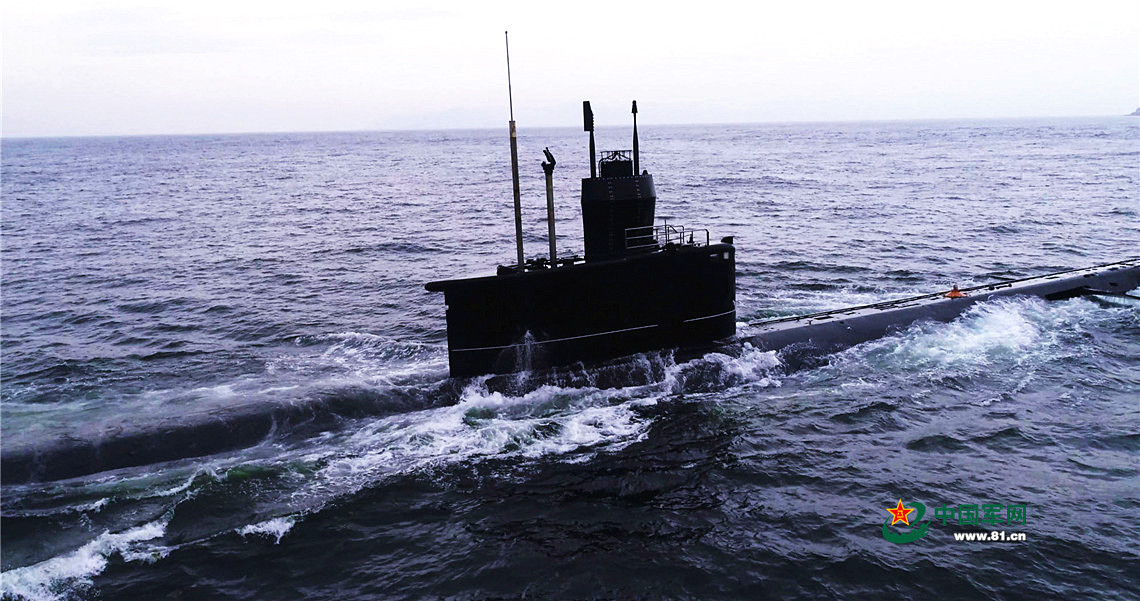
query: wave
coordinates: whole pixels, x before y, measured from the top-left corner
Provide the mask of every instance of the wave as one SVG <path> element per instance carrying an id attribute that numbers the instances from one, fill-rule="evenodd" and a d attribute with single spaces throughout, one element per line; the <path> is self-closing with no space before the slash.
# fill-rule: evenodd
<path id="1" fill-rule="evenodd" d="M 0 596 L 31 601 L 54 601 L 74 598 L 76 592 L 93 586 L 92 578 L 104 571 L 110 557 L 118 555 L 125 561 L 152 562 L 164 556 L 167 551 L 161 547 L 147 546 L 146 542 L 163 536 L 167 525 L 167 521 L 156 521 L 115 533 L 105 532 L 73 552 L 66 555 L 58 556 L 30 566 L 13 569 L 0 574 Z"/>
<path id="2" fill-rule="evenodd" d="M 359 421 L 355 425 L 305 443 L 288 445 L 266 459 L 243 462 L 238 458 L 207 462 L 183 479 L 162 476 L 162 465 L 151 466 L 150 472 L 127 479 L 106 477 L 106 484 L 93 484 L 100 493 L 107 485 L 118 491 L 113 501 L 102 501 L 98 506 L 116 505 L 125 516 L 130 505 L 145 499 L 166 499 L 171 506 L 165 520 L 98 537 L 75 551 L 4 573 L 4 595 L 24 599 L 64 599 L 83 592 L 116 552 L 128 561 L 161 557 L 166 548 L 159 545 L 144 546 L 139 543 L 162 537 L 174 514 L 192 516 L 234 494 L 264 495 L 276 490 L 283 496 L 272 504 L 288 503 L 293 512 L 228 529 L 245 539 L 267 539 L 277 545 L 304 516 L 321 511 L 329 503 L 395 476 L 429 472 L 434 469 L 490 458 L 531 460 L 556 454 L 569 461 L 581 460 L 596 452 L 613 452 L 643 438 L 653 418 L 642 412 L 671 390 L 666 383 L 647 388 L 601 390 L 541 385 L 518 397 L 486 388 L 486 377 L 468 381 L 455 404 Z M 200 531 L 211 526 L 187 516 L 174 539 L 203 540 L 219 534 Z M 18 514 L 21 502 L 18 495 L 14 500 Z M 90 494 L 92 486 L 79 486 Z"/>
<path id="3" fill-rule="evenodd" d="M 272 538 L 275 544 L 279 544 L 281 540 L 295 524 L 296 518 L 287 516 L 276 518 L 245 526 L 236 530 L 243 537 L 258 535 Z"/>
<path id="4" fill-rule="evenodd" d="M 120 311 L 127 313 L 152 314 L 164 313 L 172 310 L 196 302 L 191 299 L 179 297 L 177 298 L 170 298 L 161 300 L 147 299 L 118 304 L 115 308 Z"/>
<path id="5" fill-rule="evenodd" d="M 297 345 L 321 345 L 320 352 L 283 352 L 266 363 L 264 373 L 242 375 L 234 379 L 187 389 L 129 390 L 112 403 L 103 400 L 103 417 L 78 422 L 65 415 L 53 435 L 6 436 L 0 463 L 3 483 L 67 478 L 109 470 L 230 451 L 289 436 L 307 436 L 336 426 L 343 420 L 394 413 L 455 402 L 460 389 L 446 381 L 446 357 L 440 345 L 405 343 L 357 331 L 298 338 Z M 94 370 L 105 371 L 107 363 L 121 364 L 122 360 L 96 358 L 81 362 L 65 361 L 31 374 L 37 378 L 74 379 L 90 383 L 92 391 L 102 391 Z M 6 389 L 6 415 L 17 409 L 26 411 L 41 397 L 50 401 L 56 411 L 74 409 L 75 403 L 60 402 L 57 385 L 40 393 L 36 387 L 24 387 L 18 400 Z M 144 361 L 199 354 L 189 351 L 127 358 Z"/>
<path id="6" fill-rule="evenodd" d="M 303 339 L 309 343 L 325 344 L 332 343 L 321 357 L 341 360 L 360 357 L 374 363 L 378 362 L 385 363 L 419 362 L 427 360 L 437 360 L 444 357 L 442 346 L 413 341 L 394 340 L 388 337 L 359 332 L 344 332 L 317 336 L 298 340 L 298 344 L 304 344 Z"/>
<path id="7" fill-rule="evenodd" d="M 879 373 L 910 374 L 921 372 L 940 378 L 971 375 L 986 371 L 991 364 L 1006 362 L 1024 362 L 1043 353 L 1063 352 L 1062 348 L 1049 342 L 1057 335 L 1048 325 L 1062 321 L 1052 314 L 1047 302 L 1041 299 L 1000 299 L 975 305 L 951 323 L 917 322 L 898 334 L 861 344 L 836 354 L 830 361 L 836 367 L 858 366 Z"/>
<path id="8" fill-rule="evenodd" d="M 969 448 L 965 442 L 953 436 L 942 434 L 935 434 L 912 440 L 906 443 L 906 448 L 911 450 L 934 453 L 939 452 L 953 453 L 963 451 Z"/>
<path id="9" fill-rule="evenodd" d="M 925 400 L 932 389 L 981 407 L 1006 401 L 1052 377 L 1060 365 L 1102 360 L 1089 357 L 1090 329 L 1133 327 L 1140 315 L 1129 307 L 1101 304 L 1091 300 L 1046 301 L 1038 298 L 1012 297 L 976 304 L 951 323 L 918 322 L 899 332 L 831 354 L 812 354 L 802 357 L 786 352 L 781 358 L 798 381 L 809 385 L 830 382 L 860 383 L 862 394 L 897 399 L 896 390 L 911 390 L 911 400 Z M 1014 430 L 980 438 L 952 433 L 933 434 L 907 443 L 914 451 L 951 452 L 962 449 L 962 445 L 1002 448 L 1009 445 L 1038 444 L 1025 433 Z"/>
<path id="10" fill-rule="evenodd" d="M 854 265 L 832 264 L 801 260 L 790 261 L 784 260 L 772 264 L 770 269 L 774 272 L 793 271 L 806 271 L 813 274 L 826 273 L 864 273 L 872 271 L 870 268 L 861 266 Z"/>
<path id="11" fill-rule="evenodd" d="M 303 470 L 302 482 L 291 485 L 289 495 L 294 521 L 319 510 L 329 502 L 399 476 L 444 474 L 450 467 L 488 461 L 507 470 L 523 469 L 530 462 L 552 458 L 559 462 L 581 463 L 599 454 L 610 454 L 645 440 L 654 422 L 658 404 L 665 399 L 738 385 L 778 386 L 779 362 L 774 353 L 745 348 L 738 356 L 715 353 L 681 364 L 664 364 L 664 377 L 650 383 L 614 388 L 566 386 L 526 379 L 514 381 L 515 390 L 496 389 L 494 377 L 481 377 L 467 381 L 454 404 L 364 420 L 355 425 L 291 447 L 272 461 Z M 660 358 L 640 356 L 639 361 L 650 365 Z"/>
<path id="12" fill-rule="evenodd" d="M 69 435 L 48 441 L 36 440 L 6 445 L 0 458 L 0 473 L 4 484 L 34 481 L 57 480 L 129 467 L 202 456 L 239 449 L 290 436 L 309 436 L 339 425 L 343 420 L 406 411 L 448 402 L 454 395 L 446 381 L 436 385 L 417 388 L 348 385 L 313 391 L 310 396 L 285 402 L 270 397 L 227 403 L 213 411 L 197 412 L 170 418 L 159 418 L 147 423 L 120 423 L 111 436 L 96 428 L 95 436 Z M 229 385 L 220 385 L 207 390 L 217 397 L 239 398 Z"/>
<path id="13" fill-rule="evenodd" d="M 779 387 L 781 383 L 780 376 L 784 373 L 785 365 L 776 351 L 763 351 L 754 347 L 750 342 L 743 342 L 739 354 L 735 355 L 714 352 L 680 365 L 671 376 L 674 391 L 678 393 L 711 392 L 748 384 L 760 387 Z"/>

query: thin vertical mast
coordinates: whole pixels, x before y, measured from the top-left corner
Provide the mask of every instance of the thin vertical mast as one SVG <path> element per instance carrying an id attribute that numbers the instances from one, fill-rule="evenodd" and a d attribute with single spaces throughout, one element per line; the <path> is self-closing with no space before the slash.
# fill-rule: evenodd
<path id="1" fill-rule="evenodd" d="M 636 99 L 632 103 L 633 125 L 633 175 L 640 175 L 639 166 L 639 146 L 637 128 L 637 114 L 638 112 Z"/>
<path id="2" fill-rule="evenodd" d="M 513 96 L 511 86 L 511 82 L 509 58 L 509 41 L 508 32 L 505 31 L 506 53 L 508 77 L 508 91 L 510 111 L 509 132 L 512 170 L 515 227 L 518 269 L 520 273 L 524 271 L 524 259 L 521 214 L 521 208 L 516 128 L 513 112 Z"/>
<path id="3" fill-rule="evenodd" d="M 595 139 L 594 136 L 594 117 L 592 111 L 591 106 L 589 101 L 583 101 L 584 130 L 589 132 L 589 148 L 590 160 L 591 178 L 597 178 L 596 165 Z"/>

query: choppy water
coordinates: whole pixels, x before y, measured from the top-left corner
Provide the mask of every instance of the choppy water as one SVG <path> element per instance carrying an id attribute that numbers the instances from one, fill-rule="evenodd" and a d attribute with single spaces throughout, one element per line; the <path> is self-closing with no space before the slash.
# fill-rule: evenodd
<path id="1" fill-rule="evenodd" d="M 132 434 L 162 432 L 162 444 L 136 454 L 131 467 L 61 479 L 6 477 L 2 492 L 2 591 L 5 599 L 759 598 L 1136 598 L 1140 591 L 1140 307 L 1087 301 L 1008 300 L 976 307 L 954 323 L 920 325 L 834 355 L 812 368 L 788 371 L 777 354 L 749 350 L 678 363 L 667 353 L 636 358 L 626 386 L 600 389 L 589 372 L 569 383 L 521 379 L 507 390 L 447 378 L 443 299 L 421 289 L 424 281 L 487 272 L 514 255 L 505 131 L 422 132 L 4 140 L 2 148 L 2 429 L 4 453 L 47 453 L 65 443 L 97 450 Z M 656 176 L 659 217 L 737 237 L 740 332 L 754 320 L 1110 261 L 1138 255 L 1140 244 L 1140 125 L 1133 119 L 642 127 L 642 164 Z M 580 252 L 579 178 L 588 170 L 581 131 L 521 130 L 527 254 L 545 249 L 541 147 L 555 152 L 561 252 Z M 933 527 L 925 538 L 906 545 L 884 540 L 882 522 L 898 499 L 926 504 L 1027 503 L 1025 525 Z M 957 542 L 952 532 L 1026 532 L 1024 542 Z M 599 148 L 628 148 L 625 129 L 601 130 Z"/>

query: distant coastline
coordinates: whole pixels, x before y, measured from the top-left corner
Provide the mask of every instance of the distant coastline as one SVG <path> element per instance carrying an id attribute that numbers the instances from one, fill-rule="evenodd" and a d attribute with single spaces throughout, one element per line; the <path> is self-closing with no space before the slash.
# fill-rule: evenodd
<path id="1" fill-rule="evenodd" d="M 1129 116 L 1140 116 L 1140 108 L 1137 108 L 1137 109 L 1128 115 Z"/>

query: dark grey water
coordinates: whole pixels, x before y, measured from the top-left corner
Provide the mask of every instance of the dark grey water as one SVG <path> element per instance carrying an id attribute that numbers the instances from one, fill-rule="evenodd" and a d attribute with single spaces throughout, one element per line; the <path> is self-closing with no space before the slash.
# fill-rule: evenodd
<path id="1" fill-rule="evenodd" d="M 447 378 L 443 301 L 421 289 L 424 281 L 487 272 L 514 255 L 505 131 L 427 132 L 5 140 L 2 147 L 2 431 L 4 456 L 46 456 L 59 448 L 104 449 L 139 433 L 162 435 L 119 470 L 91 473 L 77 457 L 68 476 L 3 474 L 1 590 L 10 599 L 756 598 L 1135 598 L 1140 592 L 1140 311 L 1136 306 L 1015 299 L 977 307 L 954 323 L 921 325 L 840 353 L 814 367 L 790 372 L 773 353 L 714 354 L 678 365 L 668 353 L 637 358 L 628 387 L 608 388 L 523 381 L 510 393 Z M 737 237 L 740 333 L 755 319 L 871 302 L 947 287 L 1092 265 L 1140 255 L 1140 123 L 1124 118 L 1069 120 L 643 127 L 642 162 L 658 182 L 658 217 Z M 581 252 L 577 181 L 588 169 L 581 131 L 521 130 L 527 255 L 546 249 L 540 148 L 548 145 L 559 160 L 556 185 L 561 252 Z M 904 545 L 884 540 L 882 523 L 898 499 L 928 507 L 976 504 L 1027 505 L 1025 524 L 934 524 L 924 538 Z M 1024 532 L 1025 542 L 956 542 L 954 532 Z M 628 148 L 625 129 L 601 130 L 599 148 Z"/>

